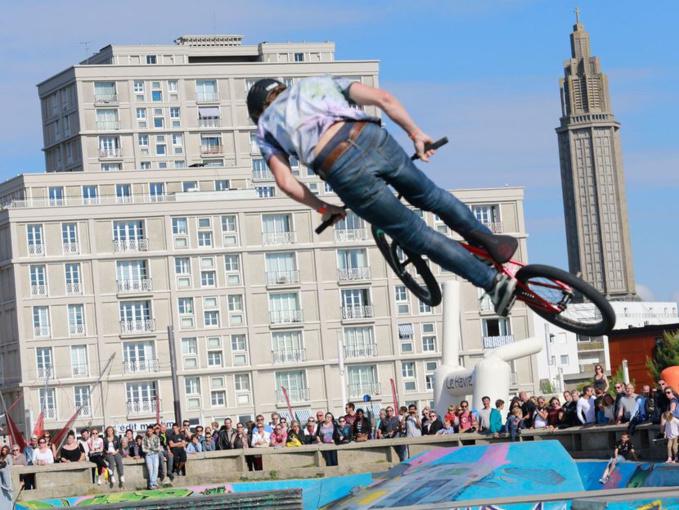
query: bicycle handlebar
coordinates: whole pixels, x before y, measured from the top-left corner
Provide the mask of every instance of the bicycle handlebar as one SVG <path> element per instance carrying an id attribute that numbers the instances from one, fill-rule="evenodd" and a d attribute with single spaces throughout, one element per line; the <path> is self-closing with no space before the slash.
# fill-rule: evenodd
<path id="1" fill-rule="evenodd" d="M 336 221 L 338 214 L 334 214 L 321 223 L 315 230 L 315 234 L 320 234 L 331 225 Z M 424 149 L 425 152 L 431 150 L 435 150 L 441 147 L 449 142 L 448 137 L 443 137 L 438 140 L 432 143 L 426 143 Z M 409 158 L 414 161 L 419 159 L 419 155 L 416 153 Z M 345 204 L 342 208 L 346 211 L 347 207 Z"/>

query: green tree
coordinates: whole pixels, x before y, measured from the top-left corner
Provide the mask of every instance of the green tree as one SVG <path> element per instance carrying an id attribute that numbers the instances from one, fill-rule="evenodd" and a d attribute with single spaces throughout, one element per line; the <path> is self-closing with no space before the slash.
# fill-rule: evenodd
<path id="1" fill-rule="evenodd" d="M 665 368 L 679 365 L 679 331 L 669 332 L 669 331 L 664 332 L 662 340 L 658 342 L 654 350 L 652 358 L 647 357 L 646 366 L 650 374 L 656 382 L 660 378 L 660 374 Z"/>

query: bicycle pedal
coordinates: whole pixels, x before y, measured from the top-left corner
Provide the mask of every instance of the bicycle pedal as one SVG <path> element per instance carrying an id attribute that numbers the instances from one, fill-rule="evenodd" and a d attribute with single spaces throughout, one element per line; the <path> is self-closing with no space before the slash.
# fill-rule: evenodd
<path id="1" fill-rule="evenodd" d="M 516 301 L 517 297 L 517 293 L 515 292 L 501 315 L 503 317 L 507 317 L 511 311 Z"/>

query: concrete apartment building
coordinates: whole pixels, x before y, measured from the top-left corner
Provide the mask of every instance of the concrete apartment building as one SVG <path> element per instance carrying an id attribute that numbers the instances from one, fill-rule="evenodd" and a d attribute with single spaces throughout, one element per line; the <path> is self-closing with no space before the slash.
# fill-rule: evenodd
<path id="1" fill-rule="evenodd" d="M 333 43 L 303 43 L 243 45 L 239 36 L 189 36 L 165 46 L 108 46 L 86 61 L 40 83 L 47 173 L 21 175 L 0 185 L 0 294 L 0 379 L 7 404 L 18 396 L 26 428 L 44 408 L 47 429 L 63 425 L 79 404 L 83 406 L 77 424 L 140 424 L 174 415 L 168 325 L 173 327 L 182 416 L 203 422 L 228 416 L 245 419 L 256 413 L 288 410 L 282 387 L 300 415 L 318 408 L 340 410 L 345 399 L 362 403 L 364 394 L 379 402 L 392 400 L 390 379 L 394 380 L 400 402 L 430 403 L 433 373 L 440 359 L 441 311 L 424 306 L 399 283 L 375 247 L 367 225 L 353 215 L 318 237 L 313 232 L 320 216 L 279 194 L 253 140 L 244 98 L 252 80 L 271 75 L 287 80 L 321 74 L 348 76 L 374 86 L 378 82 L 378 61 L 335 61 Z M 462 362 L 472 365 L 487 349 L 530 335 L 533 324 L 524 305 L 517 305 L 509 318 L 498 318 L 474 286 L 462 285 Z M 519 258 L 526 260 L 523 191 L 515 187 L 456 191 L 484 223 L 520 238 Z M 538 376 L 534 360 L 522 360 L 514 366 L 516 388 L 533 389 Z M 338 199 L 311 171 L 293 161 L 300 179 L 329 201 Z M 432 227 L 448 232 L 447 227 L 429 212 L 422 215 Z M 436 268 L 441 281 L 455 276 Z"/>

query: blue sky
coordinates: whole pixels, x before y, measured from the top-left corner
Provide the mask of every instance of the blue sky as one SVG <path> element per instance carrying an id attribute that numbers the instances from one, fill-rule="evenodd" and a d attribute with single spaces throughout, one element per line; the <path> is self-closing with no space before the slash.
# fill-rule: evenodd
<path id="1" fill-rule="evenodd" d="M 210 33 L 236 33 L 245 36 L 245 43 L 288 41 L 335 41 L 338 59 L 379 59 L 381 84 L 400 97 L 422 127 L 433 136 L 448 135 L 452 141 L 427 168 L 437 182 L 449 188 L 514 185 L 525 186 L 530 261 L 567 266 L 555 128 L 560 114 L 558 83 L 564 61 L 569 55 L 569 40 L 576 4 L 581 7 L 581 19 L 591 36 L 592 48 L 609 77 L 614 112 L 622 125 L 622 142 L 636 279 L 645 298 L 679 301 L 679 239 L 675 225 L 679 212 L 679 138 L 675 120 L 679 117 L 679 37 L 675 21 L 679 18 L 679 2 L 664 0 L 642 4 L 629 0 L 516 0 L 382 1 L 364 2 L 349 0 L 323 2 L 206 0 L 195 4 L 179 0 L 95 2 L 82 0 L 3 2 L 0 20 L 0 100 L 5 121 L 0 125 L 0 178 L 8 178 L 22 171 L 43 171 L 40 114 L 35 84 L 85 57 L 85 40 L 92 51 L 109 43 L 168 43 L 181 34 Z"/>

